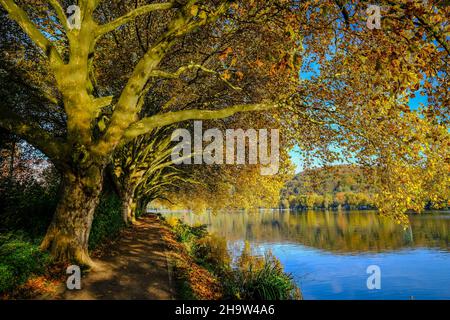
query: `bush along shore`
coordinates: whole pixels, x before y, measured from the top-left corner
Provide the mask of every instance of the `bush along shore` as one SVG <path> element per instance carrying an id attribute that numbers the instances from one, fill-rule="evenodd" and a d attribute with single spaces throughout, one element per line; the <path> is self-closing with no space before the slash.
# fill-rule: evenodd
<path id="1" fill-rule="evenodd" d="M 271 252 L 267 252 L 264 256 L 252 254 L 251 246 L 247 242 L 239 255 L 233 260 L 228 250 L 226 240 L 208 232 L 205 225 L 199 225 L 191 226 L 176 218 L 166 218 L 159 216 L 162 222 L 166 224 L 171 231 L 171 238 L 166 240 L 170 245 L 172 249 L 171 265 L 174 271 L 179 299 L 209 299 L 240 300 L 295 300 L 302 299 L 301 291 L 294 282 L 290 274 L 285 273 L 280 262 Z"/>

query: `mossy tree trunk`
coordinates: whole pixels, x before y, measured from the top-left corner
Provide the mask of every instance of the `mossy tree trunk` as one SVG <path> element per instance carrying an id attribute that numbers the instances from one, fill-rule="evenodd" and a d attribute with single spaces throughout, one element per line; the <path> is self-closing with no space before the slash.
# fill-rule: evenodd
<path id="1" fill-rule="evenodd" d="M 81 174 L 77 174 L 72 172 L 67 172 L 63 174 L 61 198 L 57 206 L 53 219 L 41 244 L 41 249 L 48 250 L 57 261 L 74 261 L 83 265 L 94 266 L 88 254 L 88 248 L 89 236 L 94 216 L 94 211 L 98 204 L 102 187 L 103 173 L 102 167 L 90 167 L 87 171 Z"/>

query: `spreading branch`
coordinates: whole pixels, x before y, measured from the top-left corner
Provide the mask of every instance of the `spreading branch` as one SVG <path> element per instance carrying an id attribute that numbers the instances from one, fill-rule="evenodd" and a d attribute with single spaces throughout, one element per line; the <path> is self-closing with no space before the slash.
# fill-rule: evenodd
<path id="1" fill-rule="evenodd" d="M 196 69 L 204 71 L 204 72 L 216 75 L 218 78 L 231 88 L 235 90 L 241 90 L 243 89 L 234 85 L 226 79 L 218 72 L 214 70 L 206 68 L 205 66 L 198 64 L 191 64 L 189 65 L 180 67 L 178 70 L 172 73 L 160 70 L 155 70 L 150 73 L 150 77 L 154 77 L 172 79 L 176 79 L 180 77 L 183 73 L 189 70 L 193 70 Z"/>
<path id="2" fill-rule="evenodd" d="M 122 140 L 124 132 L 130 125 L 136 121 L 138 110 L 138 105 L 146 84 L 152 71 L 156 70 L 160 62 L 175 43 L 178 38 L 205 24 L 215 21 L 225 13 L 230 4 L 228 0 L 223 0 L 216 10 L 208 15 L 198 19 L 193 19 L 192 15 L 189 10 L 195 1 L 191 0 L 182 8 L 180 8 L 178 15 L 170 23 L 167 32 L 152 46 L 138 63 L 121 94 L 117 103 L 108 128 L 105 134 L 96 146 L 93 147 L 92 151 L 100 155 L 106 154 L 116 147 L 118 143 Z"/>
<path id="3" fill-rule="evenodd" d="M 170 112 L 160 114 L 145 118 L 131 125 L 126 131 L 124 135 L 125 139 L 129 140 L 146 133 L 155 128 L 169 125 L 188 120 L 202 120 L 221 119 L 229 117 L 237 113 L 242 112 L 260 111 L 272 109 L 281 106 L 280 104 L 272 103 L 261 103 L 259 104 L 238 105 L 218 110 L 208 110 L 194 109 Z"/>
<path id="4" fill-rule="evenodd" d="M 26 13 L 23 9 L 16 5 L 13 0 L 0 0 L 0 3 L 8 13 L 13 20 L 16 21 L 23 30 L 31 39 L 38 47 L 42 49 L 49 59 L 51 63 L 62 63 L 62 59 L 60 55 L 50 40 L 45 37 L 28 17 Z"/>
<path id="5" fill-rule="evenodd" d="M 450 56 L 450 45 L 448 40 L 446 40 L 445 36 L 443 37 L 441 33 L 435 28 L 430 25 L 424 18 L 418 15 L 416 15 L 416 17 L 420 23 L 435 39 L 442 47 L 447 53 L 448 56 Z"/>
<path id="6" fill-rule="evenodd" d="M 96 36 L 99 37 L 107 33 L 112 31 L 121 26 L 135 19 L 136 17 L 147 14 L 154 11 L 163 10 L 167 10 L 173 7 L 175 5 L 169 1 L 165 3 L 156 3 L 142 6 L 133 10 L 126 14 L 120 17 L 113 21 L 103 25 L 97 30 Z"/>
<path id="7" fill-rule="evenodd" d="M 63 8 L 59 2 L 58 0 L 48 0 L 48 1 L 55 11 L 57 15 L 58 19 L 66 31 L 68 31 L 70 30 L 68 26 L 67 19 Z"/>
<path id="8" fill-rule="evenodd" d="M 347 27 L 348 29 L 350 26 L 350 20 L 348 11 L 345 6 L 342 2 L 341 0 L 335 0 L 336 5 L 338 6 L 342 14 L 344 20 Z"/>
<path id="9" fill-rule="evenodd" d="M 414 14 L 414 16 L 418 21 L 419 22 L 414 24 L 421 26 L 438 42 L 447 53 L 450 57 L 450 47 L 449 42 L 450 41 L 446 40 L 445 34 L 438 29 L 434 27 L 428 22 L 425 19 L 424 15 Z M 387 3 L 392 6 L 396 6 L 399 5 L 402 10 L 407 11 L 409 10 L 405 3 L 401 4 L 400 4 L 394 1 L 390 1 L 388 0 Z"/>

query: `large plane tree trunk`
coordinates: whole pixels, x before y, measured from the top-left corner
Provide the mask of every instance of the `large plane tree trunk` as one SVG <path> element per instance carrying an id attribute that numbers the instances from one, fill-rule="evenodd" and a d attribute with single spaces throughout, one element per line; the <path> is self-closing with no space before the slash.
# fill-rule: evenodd
<path id="1" fill-rule="evenodd" d="M 64 172 L 62 179 L 62 194 L 52 221 L 41 244 L 41 249 L 49 251 L 53 258 L 59 261 L 69 261 L 77 263 L 81 265 L 93 266 L 92 260 L 90 259 L 88 251 L 88 245 L 89 237 L 95 210 L 99 202 L 103 179 L 103 168 L 92 166 L 78 175 L 72 172 Z"/>

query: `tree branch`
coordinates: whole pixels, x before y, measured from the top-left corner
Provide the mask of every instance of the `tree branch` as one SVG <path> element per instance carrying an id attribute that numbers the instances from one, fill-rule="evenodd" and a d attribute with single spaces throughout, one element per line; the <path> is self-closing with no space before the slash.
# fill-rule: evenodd
<path id="1" fill-rule="evenodd" d="M 450 48 L 449 43 L 446 39 L 445 34 L 443 38 L 442 34 L 432 26 L 426 21 L 423 15 L 415 14 L 414 15 L 419 22 L 419 25 L 425 28 L 426 31 L 429 32 L 442 47 L 447 53 L 450 57 Z M 405 12 L 409 10 L 408 9 L 404 4 L 393 1 L 388 0 L 387 3 L 392 6 L 394 6 L 399 5 L 401 9 L 405 11 Z M 416 25 L 417 25 L 414 21 L 412 22 Z"/>
<path id="2" fill-rule="evenodd" d="M 46 38 L 38 29 L 28 17 L 25 11 L 21 8 L 15 4 L 13 0 L 0 0 L 0 3 L 5 9 L 9 14 L 12 19 L 17 22 L 24 31 L 38 47 L 42 49 L 49 59 L 51 63 L 63 63 L 62 59 L 56 48 L 52 45 L 51 41 Z"/>
<path id="3" fill-rule="evenodd" d="M 34 123 L 28 121 L 22 118 L 1 104 L 0 105 L 0 126 L 10 132 L 22 138 L 40 150 L 52 160 L 55 165 L 62 165 L 67 154 L 67 149 L 65 144 Z"/>
<path id="4" fill-rule="evenodd" d="M 423 27 L 428 31 L 443 48 L 447 53 L 450 57 L 450 46 L 448 41 L 434 28 L 428 23 L 426 22 L 424 18 L 418 15 L 415 15 L 415 16 Z"/>
<path id="5" fill-rule="evenodd" d="M 237 113 L 242 112 L 261 111 L 276 108 L 281 106 L 281 104 L 273 103 L 262 103 L 258 104 L 238 105 L 218 110 L 208 110 L 194 109 L 171 112 L 160 114 L 145 118 L 131 125 L 125 132 L 124 136 L 126 140 L 129 140 L 146 133 L 155 128 L 165 126 L 184 121 L 193 119 L 198 120 L 220 119 L 229 117 Z"/>
<path id="6" fill-rule="evenodd" d="M 154 70 L 150 73 L 150 77 L 166 78 L 171 79 L 176 79 L 180 77 L 182 73 L 183 73 L 188 70 L 197 69 L 201 70 L 207 73 L 210 73 L 215 75 L 226 84 L 231 88 L 235 90 L 241 90 L 243 89 L 234 85 L 217 72 L 217 71 L 209 69 L 202 65 L 198 64 L 191 64 L 189 65 L 180 67 L 178 70 L 173 73 L 167 72 L 160 70 Z"/>
<path id="7" fill-rule="evenodd" d="M 346 25 L 348 28 L 350 25 L 349 13 L 348 12 L 341 0 L 336 0 L 334 1 L 341 11 L 343 17 Z"/>
<path id="8" fill-rule="evenodd" d="M 58 19 L 66 31 L 69 31 L 68 23 L 67 22 L 67 18 L 64 11 L 63 7 L 61 5 L 58 0 L 48 0 L 48 1 L 55 11 L 57 15 Z"/>
<path id="9" fill-rule="evenodd" d="M 78 0 L 78 5 L 80 6 L 82 13 L 82 15 L 87 13 L 88 15 L 92 15 L 92 14 L 95 10 L 102 0 Z"/>
<path id="10" fill-rule="evenodd" d="M 108 153 L 120 143 L 127 128 L 136 121 L 139 110 L 139 102 L 142 96 L 147 82 L 150 77 L 151 72 L 154 71 L 178 38 L 205 24 L 215 21 L 225 13 L 230 4 L 229 0 L 223 0 L 216 10 L 208 15 L 202 15 L 202 17 L 193 17 L 190 9 L 195 4 L 196 0 L 189 0 L 186 5 L 179 9 L 177 16 L 170 22 L 166 33 L 160 37 L 141 59 L 136 66 L 120 96 L 117 103 L 107 130 L 101 140 L 93 147 L 92 151 L 99 155 L 104 155 Z"/>
<path id="11" fill-rule="evenodd" d="M 129 22 L 137 17 L 141 15 L 147 14 L 153 11 L 162 10 L 167 10 L 173 7 L 175 3 L 169 2 L 164 3 L 156 3 L 147 5 L 137 8 L 122 16 L 113 21 L 103 25 L 99 27 L 98 31 L 96 33 L 96 37 L 99 37 Z"/>

